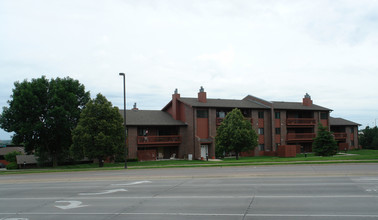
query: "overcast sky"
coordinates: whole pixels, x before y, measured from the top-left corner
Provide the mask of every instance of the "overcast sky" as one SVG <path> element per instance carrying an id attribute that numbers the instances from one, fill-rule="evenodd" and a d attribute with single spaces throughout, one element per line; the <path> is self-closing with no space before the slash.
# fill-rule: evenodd
<path id="1" fill-rule="evenodd" d="M 333 109 L 332 117 L 341 117 L 362 124 L 362 128 L 375 125 L 378 115 L 378 1 L 372 0 L 339 1 L 335 0 L 291 0 L 287 1 L 219 0 L 173 0 L 169 1 L 139 0 L 16 0 L 0 0 L 0 106 L 8 106 L 14 82 L 44 76 L 48 78 L 69 77 L 79 80 L 93 96 L 100 92 L 116 106 L 123 108 L 123 84 L 119 72 L 126 72 L 127 96 L 127 108 L 131 108 L 136 101 L 139 109 L 162 109 L 170 100 L 176 87 L 182 97 L 196 97 L 200 87 L 204 87 L 209 98 L 241 99 L 249 94 L 271 101 L 301 101 L 305 93 L 309 93 L 315 104 Z M 9 139 L 12 135 L 0 130 L 0 140 Z"/>

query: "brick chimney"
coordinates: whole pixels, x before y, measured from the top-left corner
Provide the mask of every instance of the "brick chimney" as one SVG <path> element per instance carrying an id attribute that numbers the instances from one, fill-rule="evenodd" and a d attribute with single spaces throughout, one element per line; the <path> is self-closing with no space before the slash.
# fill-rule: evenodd
<path id="1" fill-rule="evenodd" d="M 311 99 L 311 97 L 307 92 L 303 99 L 303 105 L 306 106 L 311 106 L 313 103 Z"/>
<path id="2" fill-rule="evenodd" d="M 137 107 L 137 103 L 135 102 L 133 106 L 133 109 L 131 110 L 136 110 L 134 111 L 139 110 Z"/>
<path id="3" fill-rule="evenodd" d="M 175 99 L 179 99 L 180 97 L 180 93 L 179 95 L 178 90 L 177 87 L 174 91 L 174 94 L 172 96 L 172 100 Z"/>
<path id="4" fill-rule="evenodd" d="M 203 87 L 201 85 L 198 95 L 198 101 L 204 103 L 208 102 L 207 101 L 206 92 L 205 92 Z"/>
<path id="5" fill-rule="evenodd" d="M 178 89 L 176 88 L 173 95 L 172 96 L 172 117 L 176 120 L 180 119 L 179 118 L 179 108 L 178 99 L 180 99 L 180 94 L 178 93 Z"/>

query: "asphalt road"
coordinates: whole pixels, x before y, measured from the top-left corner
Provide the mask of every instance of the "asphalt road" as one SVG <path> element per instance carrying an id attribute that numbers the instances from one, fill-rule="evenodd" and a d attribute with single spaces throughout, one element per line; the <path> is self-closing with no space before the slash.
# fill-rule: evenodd
<path id="1" fill-rule="evenodd" d="M 37 220 L 52 219 L 56 220 L 65 219 L 89 220 L 105 219 L 109 220 L 134 219 L 254 219 L 378 219 L 378 164 L 344 164 L 342 165 L 313 165 L 240 167 L 186 168 L 108 171 L 7 175 L 0 175 L 0 220 Z"/>

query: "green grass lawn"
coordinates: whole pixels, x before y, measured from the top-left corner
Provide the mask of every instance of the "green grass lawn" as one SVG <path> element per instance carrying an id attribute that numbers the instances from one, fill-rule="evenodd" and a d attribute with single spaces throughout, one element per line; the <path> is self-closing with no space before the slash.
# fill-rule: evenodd
<path id="1" fill-rule="evenodd" d="M 290 158 L 270 157 L 266 156 L 254 157 L 239 157 L 239 161 L 234 158 L 225 158 L 220 161 L 204 161 L 194 160 L 190 161 L 186 160 L 166 160 L 156 161 L 134 162 L 128 162 L 128 167 L 131 169 L 156 168 L 175 167 L 192 167 L 215 166 L 228 166 L 251 165 L 295 164 L 306 164 L 339 163 L 362 163 L 371 162 L 378 163 L 378 150 L 354 150 L 352 151 L 348 151 L 347 154 L 340 154 L 329 157 L 319 157 L 311 153 L 306 155 L 302 154 L 298 154 L 296 157 Z M 42 168 L 10 171 L 4 172 L 0 172 L 0 174 L 13 173 L 51 172 L 75 171 L 102 170 L 107 170 L 124 169 L 124 163 L 107 163 L 100 169 L 97 164 L 83 164 L 63 166 L 59 166 L 56 168 L 46 167 L 48 168 Z"/>
<path id="2" fill-rule="evenodd" d="M 244 162 L 281 162 L 300 161 L 304 162 L 309 161 L 329 161 L 358 160 L 377 160 L 378 163 L 378 150 L 351 150 L 353 151 L 348 151 L 345 155 L 343 151 L 339 154 L 329 157 L 324 157 L 316 156 L 312 153 L 304 154 L 299 154 L 298 153 L 296 157 L 287 158 L 273 157 L 264 156 L 258 157 L 243 157 L 238 160 L 240 161 L 238 161 L 233 158 L 226 158 L 223 162 L 239 163 L 243 161 Z"/>
<path id="3" fill-rule="evenodd" d="M 260 164 L 273 163 L 298 162 L 313 162 L 320 161 L 318 162 L 337 161 L 343 162 L 346 160 L 350 160 L 354 162 L 359 161 L 363 162 L 365 160 L 374 161 L 375 159 L 378 163 L 378 150 L 355 150 L 351 151 L 347 151 L 347 155 L 342 154 L 329 157 L 322 157 L 316 156 L 311 153 L 306 155 L 302 154 L 298 154 L 296 157 L 290 158 L 271 157 L 267 156 L 253 157 L 239 157 L 239 161 L 234 158 L 225 158 L 220 161 L 206 161 L 194 160 L 190 161 L 186 160 L 167 160 L 155 161 L 133 162 L 128 162 L 128 167 L 132 168 L 165 167 L 174 167 L 197 166 L 202 166 L 217 165 L 222 166 L 236 164 L 255 164 L 262 163 Z M 82 164 L 80 165 L 61 166 L 56 169 L 66 169 L 89 168 L 98 168 L 98 164 Z M 104 165 L 104 168 L 120 168 L 124 167 L 124 163 L 109 163 Z"/>

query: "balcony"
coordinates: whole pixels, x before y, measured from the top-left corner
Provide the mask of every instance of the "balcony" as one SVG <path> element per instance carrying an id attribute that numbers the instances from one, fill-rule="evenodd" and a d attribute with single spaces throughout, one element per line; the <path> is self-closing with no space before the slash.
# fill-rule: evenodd
<path id="1" fill-rule="evenodd" d="M 170 135 L 168 136 L 138 136 L 137 139 L 138 145 L 169 145 L 180 144 L 182 141 L 182 139 L 180 135 Z"/>
<path id="2" fill-rule="evenodd" d="M 290 126 L 311 126 L 316 125 L 316 120 L 312 118 L 287 118 L 287 125 Z"/>
<path id="3" fill-rule="evenodd" d="M 316 136 L 316 134 L 314 133 L 288 133 L 287 136 L 287 141 L 312 141 Z"/>
<path id="4" fill-rule="evenodd" d="M 336 141 L 337 140 L 343 140 L 347 138 L 347 134 L 345 133 L 333 133 L 333 135 Z"/>

